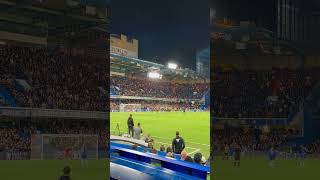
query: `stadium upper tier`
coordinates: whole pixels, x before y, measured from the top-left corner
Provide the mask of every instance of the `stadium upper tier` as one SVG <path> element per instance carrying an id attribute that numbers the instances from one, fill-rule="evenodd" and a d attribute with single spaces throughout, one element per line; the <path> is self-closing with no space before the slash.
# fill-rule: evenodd
<path id="1" fill-rule="evenodd" d="M 106 111 L 106 104 L 107 94 L 105 89 L 107 80 L 104 61 L 82 55 L 80 56 L 74 56 L 59 50 L 51 51 L 45 48 L 34 48 L 7 46 L 1 46 L 0 49 L 0 105 L 25 107 L 76 110 Z"/>
<path id="2" fill-rule="evenodd" d="M 209 89 L 209 83 L 199 83 L 191 84 L 181 83 L 181 84 L 174 82 L 170 82 L 159 80 L 153 80 L 146 78 L 140 78 L 121 76 L 116 76 L 112 75 L 111 78 L 110 87 L 112 91 L 117 95 L 128 96 L 151 97 L 161 98 L 165 98 L 172 99 L 170 98 L 181 99 L 201 99 L 206 91 L 207 93 Z"/>
<path id="3" fill-rule="evenodd" d="M 147 76 L 147 73 L 152 72 L 157 72 L 161 74 L 163 78 L 163 79 L 172 80 L 186 80 L 190 81 L 191 80 L 196 81 L 203 80 L 208 80 L 208 79 L 199 75 L 193 70 L 186 68 L 182 68 L 178 67 L 177 69 L 171 69 L 169 68 L 165 65 L 152 62 L 140 59 L 129 57 L 125 57 L 117 54 L 111 53 L 111 59 L 110 57 L 111 63 L 111 72 L 120 73 L 140 74 L 141 75 Z"/>
<path id="4" fill-rule="evenodd" d="M 275 69 L 268 71 L 242 71 L 230 70 L 232 71 L 217 70 L 214 75 L 213 86 L 213 115 L 217 117 L 238 118 L 286 118 L 298 111 L 300 107 L 315 85 L 319 83 L 320 79 L 320 71 L 318 67 L 313 69 L 298 69 L 294 70 L 284 69 Z"/>
<path id="5" fill-rule="evenodd" d="M 201 104 L 198 102 L 191 103 L 189 102 L 172 102 L 154 101 L 136 100 L 122 99 L 121 101 L 116 99 L 111 99 L 110 104 L 110 110 L 115 112 L 120 110 L 120 104 L 137 104 L 141 105 L 141 111 L 182 111 L 188 109 L 201 109 Z"/>

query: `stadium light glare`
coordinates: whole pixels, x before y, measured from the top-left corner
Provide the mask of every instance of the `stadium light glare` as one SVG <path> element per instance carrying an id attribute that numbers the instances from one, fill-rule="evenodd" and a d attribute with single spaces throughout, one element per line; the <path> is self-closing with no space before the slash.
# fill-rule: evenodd
<path id="1" fill-rule="evenodd" d="M 176 69 L 177 68 L 177 64 L 175 63 L 168 63 L 168 68 L 172 69 Z"/>
<path id="2" fill-rule="evenodd" d="M 161 77 L 162 77 L 160 73 L 156 72 L 149 72 L 148 75 L 149 78 L 156 79 L 161 79 Z"/>

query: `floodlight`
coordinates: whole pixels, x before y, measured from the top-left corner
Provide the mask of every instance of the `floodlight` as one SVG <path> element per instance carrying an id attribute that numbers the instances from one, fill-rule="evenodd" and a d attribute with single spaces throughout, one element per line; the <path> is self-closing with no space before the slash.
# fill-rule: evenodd
<path id="1" fill-rule="evenodd" d="M 177 68 L 177 64 L 175 63 L 168 63 L 168 68 L 172 69 L 176 69 Z"/>
<path id="2" fill-rule="evenodd" d="M 149 72 L 148 75 L 149 78 L 156 79 L 160 79 L 162 76 L 161 77 L 160 73 L 156 72 Z"/>

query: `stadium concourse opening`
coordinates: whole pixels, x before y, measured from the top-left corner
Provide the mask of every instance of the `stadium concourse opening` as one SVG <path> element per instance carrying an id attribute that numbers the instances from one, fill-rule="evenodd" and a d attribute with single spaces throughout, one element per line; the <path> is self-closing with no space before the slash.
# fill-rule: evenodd
<path id="1" fill-rule="evenodd" d="M 108 54 L 109 22 L 105 1 L 81 1 L 70 3 L 66 1 L 10 1 L 0 1 L 0 120 L 0 179 L 20 180 L 25 179 L 58 179 L 64 169 L 67 176 L 70 172 L 71 179 L 104 179 L 107 175 L 106 165 L 107 147 L 106 140 L 109 136 L 107 129 L 109 125 L 105 119 L 108 115 L 107 101 L 109 80 L 107 68 L 106 54 Z"/>
<path id="2" fill-rule="evenodd" d="M 320 147 L 320 113 L 319 102 L 320 64 L 319 43 L 320 37 L 318 31 L 320 27 L 319 17 L 320 5 L 318 1 L 283 0 L 263 1 L 248 0 L 239 2 L 235 0 L 223 1 L 211 0 L 211 50 L 212 54 L 211 59 L 212 68 L 211 75 L 212 102 L 211 111 L 211 138 L 214 172 L 214 178 L 228 180 L 240 179 L 279 180 L 288 179 L 292 180 L 307 179 L 318 179 Z"/>

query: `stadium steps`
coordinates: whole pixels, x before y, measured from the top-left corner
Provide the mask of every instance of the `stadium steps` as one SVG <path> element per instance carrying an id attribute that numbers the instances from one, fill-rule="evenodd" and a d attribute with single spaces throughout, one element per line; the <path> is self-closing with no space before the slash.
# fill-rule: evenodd
<path id="1" fill-rule="evenodd" d="M 31 90 L 31 86 L 25 81 L 27 80 L 21 79 L 16 79 L 16 81 L 18 86 L 19 84 L 20 88 L 21 86 L 24 91 L 27 91 Z"/>

